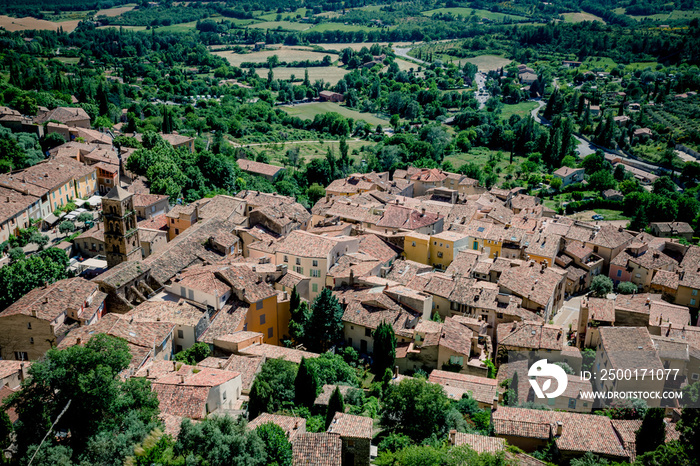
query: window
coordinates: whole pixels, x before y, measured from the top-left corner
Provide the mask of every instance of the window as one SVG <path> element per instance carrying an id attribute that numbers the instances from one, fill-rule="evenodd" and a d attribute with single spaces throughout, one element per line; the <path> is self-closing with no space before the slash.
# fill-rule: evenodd
<path id="1" fill-rule="evenodd" d="M 416 247 L 416 242 L 412 242 L 412 247 Z"/>
<path id="2" fill-rule="evenodd" d="M 547 404 L 550 406 L 554 406 L 556 402 L 556 398 L 551 398 L 547 400 Z"/>
<path id="3" fill-rule="evenodd" d="M 301 265 L 301 263 L 300 258 L 296 258 L 296 265 Z"/>
<path id="4" fill-rule="evenodd" d="M 700 374 L 696 373 L 693 373 L 691 376 L 692 381 L 693 380 L 697 380 L 700 379 Z"/>
<path id="5" fill-rule="evenodd" d="M 317 291 L 318 293 L 318 284 L 314 283 L 312 285 L 312 292 L 316 293 Z"/>
<path id="6" fill-rule="evenodd" d="M 623 270 L 618 270 L 617 273 L 617 277 L 621 277 L 622 271 Z"/>
<path id="7" fill-rule="evenodd" d="M 438 251 L 437 253 L 437 257 L 440 258 L 444 257 L 443 256 L 443 252 L 442 251 Z"/>
<path id="8" fill-rule="evenodd" d="M 30 344 L 32 344 L 33 346 L 34 342 L 34 338 L 32 337 L 30 337 Z"/>
<path id="9" fill-rule="evenodd" d="M 183 339 L 184 338 L 184 334 L 183 330 L 178 330 L 177 333 L 179 339 Z"/>
<path id="10" fill-rule="evenodd" d="M 437 245 L 437 241 L 434 241 L 434 245 Z"/>
<path id="11" fill-rule="evenodd" d="M 312 266 L 314 267 L 318 267 L 318 262 L 317 260 L 313 260 L 312 262 Z"/>
<path id="12" fill-rule="evenodd" d="M 635 273 L 635 278 L 640 278 L 641 276 L 638 272 L 636 275 Z"/>
<path id="13" fill-rule="evenodd" d="M 310 272 L 310 276 L 313 277 L 320 277 L 320 270 L 316 269 L 311 269 Z"/>
<path id="14" fill-rule="evenodd" d="M 574 410 L 572 409 L 576 409 L 576 401 L 578 401 L 574 398 L 570 398 L 568 404 L 568 408 Z"/>
<path id="15" fill-rule="evenodd" d="M 179 229 L 176 228 L 175 230 L 175 234 L 178 235 L 179 235 Z"/>
<path id="16" fill-rule="evenodd" d="M 696 300 L 692 298 L 691 297 L 690 304 L 691 306 L 695 306 L 696 302 Z"/>
<path id="17" fill-rule="evenodd" d="M 461 356 L 456 356 L 452 355 L 454 356 L 450 356 L 450 364 L 454 364 L 463 365 L 463 357 Z"/>
<path id="18" fill-rule="evenodd" d="M 273 338 L 274 332 L 273 327 L 269 327 L 271 328 L 268 328 L 268 338 Z"/>
<path id="19" fill-rule="evenodd" d="M 692 296 L 696 296 L 698 295 L 698 291 L 697 289 L 693 289 L 692 292 Z"/>
<path id="20" fill-rule="evenodd" d="M 263 300 L 261 300 L 256 302 L 256 310 L 261 310 L 263 307 Z"/>
<path id="21" fill-rule="evenodd" d="M 32 328 L 31 322 L 28 322 L 27 325 L 27 329 L 31 330 Z"/>
<path id="22" fill-rule="evenodd" d="M 260 317 L 260 325 L 264 325 L 266 323 L 265 314 L 261 314 Z"/>
<path id="23" fill-rule="evenodd" d="M 288 262 L 288 256 L 285 255 L 283 258 L 283 260 L 285 263 Z"/>
<path id="24" fill-rule="evenodd" d="M 222 398 L 225 402 L 227 398 L 227 395 L 225 391 L 222 394 Z"/>
<path id="25" fill-rule="evenodd" d="M 304 271 L 303 267 L 295 267 L 295 271 L 300 274 L 303 274 L 303 269 Z"/>
<path id="26" fill-rule="evenodd" d="M 15 351 L 14 353 L 16 361 L 17 360 L 23 361 L 28 360 L 28 354 L 27 352 Z"/>
<path id="27" fill-rule="evenodd" d="M 449 249 L 450 247 L 450 245 L 448 244 L 446 244 L 446 248 Z"/>
<path id="28" fill-rule="evenodd" d="M 365 328 L 365 336 L 371 336 L 371 329 L 367 328 Z"/>

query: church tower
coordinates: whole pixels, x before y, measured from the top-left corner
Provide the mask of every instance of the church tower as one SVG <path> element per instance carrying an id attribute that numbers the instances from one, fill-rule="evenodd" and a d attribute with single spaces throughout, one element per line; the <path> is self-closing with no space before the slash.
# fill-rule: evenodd
<path id="1" fill-rule="evenodd" d="M 118 186 L 114 186 L 102 199 L 102 205 L 104 221 L 106 254 L 109 269 L 125 261 L 142 259 L 142 251 L 137 226 L 137 219 L 133 203 L 133 194 Z"/>

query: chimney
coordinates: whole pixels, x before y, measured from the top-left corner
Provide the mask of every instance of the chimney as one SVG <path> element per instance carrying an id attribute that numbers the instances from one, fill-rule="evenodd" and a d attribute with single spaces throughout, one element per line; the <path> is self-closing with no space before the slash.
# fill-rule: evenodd
<path id="1" fill-rule="evenodd" d="M 146 374 L 148 379 L 149 376 L 150 378 L 150 368 L 147 368 Z"/>
<path id="2" fill-rule="evenodd" d="M 32 309 L 31 313 L 32 317 L 37 317 L 37 313 L 36 309 Z M 48 302 L 47 300 L 46 302 Z"/>
<path id="3" fill-rule="evenodd" d="M 394 368 L 394 378 L 397 378 L 399 374 L 399 368 L 400 367 L 396 366 Z"/>
<path id="4" fill-rule="evenodd" d="M 24 369 L 25 365 L 23 361 L 20 365 L 19 374 L 18 374 L 20 382 L 22 382 L 24 379 Z"/>
<path id="5" fill-rule="evenodd" d="M 185 377 L 184 375 L 180 375 L 180 383 L 183 384 L 185 383 Z"/>
<path id="6" fill-rule="evenodd" d="M 562 435 L 563 429 L 563 424 L 561 421 L 557 421 L 557 425 L 556 436 L 559 437 Z"/>
<path id="7" fill-rule="evenodd" d="M 297 422 L 296 420 L 293 428 L 293 430 L 297 430 L 299 426 L 298 420 Z"/>
<path id="8" fill-rule="evenodd" d="M 97 228 L 97 232 L 98 231 L 100 230 L 100 223 L 98 223 L 96 224 Z"/>
<path id="9" fill-rule="evenodd" d="M 173 371 L 176 371 L 177 369 L 177 361 L 173 360 Z"/>
<path id="10" fill-rule="evenodd" d="M 426 211 L 425 207 L 422 207 L 421 210 L 421 217 L 425 216 Z"/>
<path id="11" fill-rule="evenodd" d="M 76 340 L 76 344 L 79 345 L 81 345 L 82 341 L 82 340 L 79 336 Z"/>
<path id="12" fill-rule="evenodd" d="M 454 446 L 456 442 L 456 432 L 458 432 L 454 429 L 451 429 L 449 433 L 449 441 L 450 445 Z"/>
<path id="13" fill-rule="evenodd" d="M 218 367 L 219 369 L 223 369 L 223 365 L 220 361 L 218 364 Z"/>

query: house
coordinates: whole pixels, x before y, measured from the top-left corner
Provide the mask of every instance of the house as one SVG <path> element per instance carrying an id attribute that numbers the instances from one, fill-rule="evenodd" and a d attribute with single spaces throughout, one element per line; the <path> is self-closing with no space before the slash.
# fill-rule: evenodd
<path id="1" fill-rule="evenodd" d="M 317 466 L 337 466 L 343 464 L 342 447 L 343 443 L 341 437 L 337 435 L 323 432 L 325 433 L 303 433 L 298 435 L 292 443 L 292 466 L 299 466 L 310 465 Z"/>
<path id="2" fill-rule="evenodd" d="M 285 170 L 284 167 L 254 161 L 245 159 L 238 159 L 237 163 L 240 169 L 245 172 L 262 177 L 273 183 Z"/>
<path id="3" fill-rule="evenodd" d="M 104 256 L 106 253 L 104 224 L 100 223 L 96 223 L 95 226 L 83 232 L 74 239 L 73 243 L 81 257 L 90 258 L 98 256 Z"/>
<path id="4" fill-rule="evenodd" d="M 366 174 L 352 174 L 348 177 L 334 180 L 326 187 L 326 196 L 351 196 L 355 194 L 376 190 L 387 191 L 388 177 L 388 172 L 376 174 L 375 172 Z"/>
<path id="5" fill-rule="evenodd" d="M 375 227 L 378 232 L 396 234 L 402 232 L 414 232 L 426 234 L 434 234 L 443 231 L 444 217 L 438 213 L 427 212 L 425 207 L 422 207 L 420 211 L 410 207 L 394 204 L 389 204 L 385 209 L 381 216 L 376 223 Z"/>
<path id="6" fill-rule="evenodd" d="M 537 81 L 538 77 L 535 73 L 529 72 L 526 72 L 519 74 L 519 79 L 521 83 L 526 85 L 530 85 Z"/>
<path id="7" fill-rule="evenodd" d="M 310 285 L 309 296 L 302 296 L 309 300 L 314 299 L 326 285 L 327 275 L 330 269 L 339 259 L 343 255 L 358 252 L 359 242 L 356 237 L 325 237 L 316 235 L 299 230 L 294 230 L 285 238 L 278 243 L 275 253 L 276 264 L 287 265 L 289 269 L 299 274 L 310 278 Z"/>
<path id="8" fill-rule="evenodd" d="M 196 343 L 198 338 L 209 325 L 209 315 L 204 307 L 198 307 L 183 299 L 177 301 L 168 301 L 162 300 L 146 301 L 125 314 L 124 317 L 131 319 L 135 322 L 163 322 L 175 325 L 173 340 L 173 347 L 175 353 L 188 349 Z"/>
<path id="9" fill-rule="evenodd" d="M 650 224 L 651 232 L 654 236 L 667 238 L 672 237 L 680 237 L 685 239 L 691 241 L 694 234 L 693 228 L 687 222 L 652 222 Z"/>
<path id="10" fill-rule="evenodd" d="M 624 195 L 619 191 L 612 189 L 607 189 L 602 192 L 602 194 L 603 198 L 607 200 L 618 201 L 623 201 L 624 199 Z"/>
<path id="11" fill-rule="evenodd" d="M 179 364 L 175 362 L 162 361 L 158 364 L 171 370 L 161 373 L 148 367 L 142 368 L 136 375 L 150 379 L 152 389 L 157 395 L 161 411 L 176 416 L 193 419 L 205 419 L 209 414 L 236 408 L 241 394 L 241 377 L 239 373 L 230 371 Z"/>
<path id="12" fill-rule="evenodd" d="M 321 393 L 315 398 L 314 405 L 317 406 L 328 407 L 332 394 L 336 388 L 340 391 L 341 395 L 345 398 L 350 390 L 360 390 L 353 387 L 345 385 L 340 385 L 324 384 Z"/>
<path id="13" fill-rule="evenodd" d="M 39 197 L 26 194 L 0 186 L 0 242 L 4 242 L 8 240 L 10 235 L 15 235 L 18 229 L 27 229 L 30 225 L 30 216 L 29 211 L 38 207 L 40 201 Z"/>
<path id="14" fill-rule="evenodd" d="M 497 404 L 498 398 L 498 383 L 496 379 L 465 374 L 451 372 L 435 369 L 429 375 L 428 381 L 434 383 L 441 385 L 448 397 L 454 400 L 460 400 L 464 394 L 467 394 L 476 401 L 481 409 L 492 409 Z"/>
<path id="15" fill-rule="evenodd" d="M 596 390 L 607 391 L 656 391 L 661 392 L 665 386 L 663 378 L 653 377 L 652 373 L 663 371 L 664 367 L 660 360 L 648 330 L 643 327 L 603 327 L 599 329 L 600 339 L 597 349 L 593 369 L 598 374 L 602 374 L 602 370 L 623 371 L 638 371 L 638 376 L 629 379 L 623 378 L 613 380 L 602 377 L 594 378 L 593 382 Z M 650 407 L 657 407 L 661 406 L 661 400 L 652 398 L 646 400 Z"/>
<path id="16" fill-rule="evenodd" d="M 50 159 L 27 168 L 19 172 L 0 175 L 0 186 L 40 198 L 40 208 L 36 213 L 36 218 L 50 219 L 54 210 L 65 205 L 76 197 L 82 198 L 91 196 L 97 190 L 96 169 L 85 165 L 71 158 L 63 157 L 59 159 Z"/>
<path id="17" fill-rule="evenodd" d="M 672 326 L 681 328 L 692 325 L 690 313 L 688 307 L 671 304 L 664 301 L 659 300 L 657 301 L 651 301 L 649 307 L 649 319 L 647 327 L 651 335 L 664 335 L 667 329 Z"/>
<path id="18" fill-rule="evenodd" d="M 582 62 L 577 61 L 563 60 L 562 63 L 563 66 L 570 68 L 576 68 L 580 66 L 581 66 Z"/>
<path id="19" fill-rule="evenodd" d="M 134 206 L 137 216 L 140 220 L 146 220 L 160 215 L 167 214 L 170 208 L 169 199 L 167 195 L 150 194 L 136 193 L 133 198 Z"/>
<path id="20" fill-rule="evenodd" d="M 523 352 L 544 351 L 552 354 L 548 358 L 555 358 L 560 359 L 559 357 L 566 346 L 566 336 L 563 332 L 562 327 L 541 322 L 523 321 L 519 322 L 505 323 L 498 325 L 496 333 L 497 337 L 498 353 L 504 351 Z"/>
<path id="21" fill-rule="evenodd" d="M 294 442 L 299 435 L 306 433 L 306 419 L 299 417 L 281 415 L 277 415 L 266 413 L 262 413 L 249 422 L 246 427 L 250 430 L 255 430 L 256 428 L 269 423 L 273 423 L 283 429 L 289 442 Z"/>
<path id="22" fill-rule="evenodd" d="M 444 186 L 444 182 L 448 177 L 447 173 L 439 169 L 430 169 L 422 168 L 408 177 L 414 184 L 414 197 L 425 195 L 429 189 Z"/>
<path id="23" fill-rule="evenodd" d="M 589 451 L 601 457 L 615 461 L 629 461 L 629 453 L 622 444 L 612 424 L 612 420 L 606 416 L 554 411 L 499 406 L 492 414 L 492 424 L 495 436 L 505 439 L 510 444 L 529 452 L 543 446 L 552 441 L 564 460 L 580 457 Z"/>
<path id="24" fill-rule="evenodd" d="M 19 388 L 24 379 L 28 377 L 28 370 L 31 366 L 31 362 L 8 360 L 0 360 L 0 387 L 6 387 L 10 389 L 15 390 Z"/>
<path id="25" fill-rule="evenodd" d="M 328 433 L 339 436 L 342 442 L 342 460 L 339 464 L 351 466 L 370 466 L 370 446 L 372 438 L 373 424 L 373 418 L 353 415 L 337 412 L 327 430 Z"/>
<path id="26" fill-rule="evenodd" d="M 90 326 L 84 326 L 72 329 L 58 345 L 59 349 L 77 345 L 84 345 L 93 337 L 99 334 L 105 334 L 125 340 L 132 357 L 129 367 L 125 371 L 123 375 L 130 376 L 134 374 L 149 361 L 157 362 L 168 361 L 173 353 L 172 341 L 175 325 L 162 322 L 134 322 L 118 314 L 108 313 L 101 318 L 98 322 Z M 173 363 L 171 361 L 168 366 L 172 367 Z"/>
<path id="27" fill-rule="evenodd" d="M 615 322 L 615 301 L 605 298 L 597 298 L 589 296 L 582 298 L 579 312 L 577 341 L 580 348 L 593 348 L 597 346 L 600 340 L 599 331 L 599 327 L 612 326 Z"/>
<path id="28" fill-rule="evenodd" d="M 547 320 L 556 313 L 563 306 L 566 280 L 566 272 L 542 265 L 530 261 L 526 266 L 506 268 L 501 274 L 498 283 L 501 292 L 518 296 L 522 299 L 522 307 L 537 313 Z"/>
<path id="29" fill-rule="evenodd" d="M 641 138 L 645 139 L 651 137 L 653 134 L 652 130 L 648 128 L 641 128 L 634 130 L 633 135 L 636 138 Z"/>
<path id="30" fill-rule="evenodd" d="M 194 145 L 195 139 L 192 137 L 176 134 L 177 133 L 167 134 L 159 133 L 159 135 L 175 149 L 183 149 L 187 150 L 192 153 L 194 152 Z M 137 140 L 141 140 L 137 136 Z"/>
<path id="31" fill-rule="evenodd" d="M 343 102 L 344 100 L 344 95 L 340 93 L 329 91 L 320 91 L 319 96 L 321 101 L 334 102 Z"/>
<path id="32" fill-rule="evenodd" d="M 36 118 L 35 117 L 35 122 L 41 124 L 51 121 L 55 121 L 68 126 L 69 127 L 77 127 L 89 129 L 90 127 L 90 118 L 87 112 L 83 109 L 79 107 L 58 107 Z"/>
<path id="33" fill-rule="evenodd" d="M 97 285 L 82 278 L 77 277 L 62 280 L 36 288 L 19 299 L 0 313 L 0 354 L 3 359 L 13 359 L 25 361 L 39 359 L 50 349 L 60 343 L 71 328 L 81 325 L 88 326 L 97 322 L 105 311 L 105 294 L 99 291 Z"/>

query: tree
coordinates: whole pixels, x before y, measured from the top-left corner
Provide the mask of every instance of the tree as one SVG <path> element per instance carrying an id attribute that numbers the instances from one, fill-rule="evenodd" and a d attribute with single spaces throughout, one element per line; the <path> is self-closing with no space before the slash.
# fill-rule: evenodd
<path id="1" fill-rule="evenodd" d="M 334 344 L 342 339 L 343 333 L 343 324 L 342 322 L 343 310 L 335 296 L 329 289 L 324 288 L 314 301 L 311 314 L 304 331 L 305 335 L 304 339 L 305 345 L 310 351 L 317 352 L 324 352 Z"/>
<path id="2" fill-rule="evenodd" d="M 608 464 L 608 460 L 601 458 L 589 451 L 585 453 L 582 457 L 573 459 L 570 462 L 570 466 L 604 466 Z"/>
<path id="3" fill-rule="evenodd" d="M 107 439 L 118 437 L 137 423 L 143 426 L 152 426 L 142 430 L 144 436 L 150 428 L 155 427 L 159 404 L 155 393 L 151 391 L 150 382 L 144 379 L 128 379 L 123 382 L 119 375 L 127 368 L 132 357 L 125 340 L 100 334 L 94 336 L 84 345 L 73 346 L 62 350 L 52 349 L 47 352 L 44 359 L 34 362 L 29 369 L 29 376 L 18 393 L 12 396 L 8 406 L 15 408 L 19 418 L 16 429 L 20 457 L 26 453 L 30 446 L 39 444 L 50 426 L 70 401 L 70 405 L 57 422 L 53 430 L 71 432 L 70 437 L 61 443 L 71 448 L 75 457 L 83 452 L 90 453 L 90 439 L 102 436 Z M 94 458 L 90 457 L 88 464 L 94 464 Z M 56 443 L 51 439 L 46 446 Z"/>
<path id="4" fill-rule="evenodd" d="M 180 433 L 174 448 L 174 453 L 181 458 L 181 462 L 173 462 L 169 464 L 226 465 L 266 466 L 265 442 L 253 431 L 248 431 L 242 418 L 235 420 L 229 415 L 206 418 L 200 422 L 194 423 L 187 419 L 182 422 Z"/>
<path id="5" fill-rule="evenodd" d="M 688 388 L 683 390 L 683 405 L 689 407 L 681 411 L 681 418 L 677 426 L 677 430 L 681 431 L 680 443 L 684 445 L 688 455 L 691 458 L 700 458 L 700 408 L 700 382 L 695 382 Z"/>
<path id="6" fill-rule="evenodd" d="M 203 342 L 199 342 L 194 344 L 193 346 L 174 355 L 174 360 L 182 362 L 189 365 L 195 365 L 211 355 L 211 350 L 208 344 Z"/>
<path id="7" fill-rule="evenodd" d="M 13 431 L 13 425 L 8 415 L 4 410 L 0 410 L 0 447 L 3 451 L 7 448 L 12 444 L 12 440 L 11 435 Z"/>
<path id="8" fill-rule="evenodd" d="M 638 289 L 637 285 L 631 282 L 622 282 L 617 285 L 617 292 L 621 294 L 627 295 L 635 293 Z"/>
<path id="9" fill-rule="evenodd" d="M 321 185 L 317 183 L 314 183 L 307 189 L 306 194 L 311 204 L 315 204 L 318 200 L 325 196 L 326 192 L 325 193 L 325 188 Z"/>
<path id="10" fill-rule="evenodd" d="M 11 249 L 10 250 L 8 254 L 9 257 L 11 262 L 14 263 L 24 258 L 26 256 L 22 247 L 16 247 Z"/>
<path id="11" fill-rule="evenodd" d="M 550 186 L 553 190 L 558 191 L 561 189 L 563 182 L 561 178 L 557 177 L 553 177 L 550 183 Z"/>
<path id="12" fill-rule="evenodd" d="M 0 295 L 0 310 L 2 310 L 33 289 L 46 283 L 51 283 L 67 277 L 66 269 L 68 265 L 68 258 L 65 252 L 56 248 L 49 248 L 37 254 L 24 258 L 0 268 L 0 290 L 4 290 Z M 8 336 L 0 334 L 0 347 L 3 343 L 3 338 Z"/>
<path id="13" fill-rule="evenodd" d="M 608 277 L 603 275 L 598 275 L 592 280 L 590 288 L 593 294 L 598 297 L 605 297 L 612 292 L 613 288 L 613 284 L 612 280 Z"/>
<path id="14" fill-rule="evenodd" d="M 373 361 L 373 369 L 376 374 L 383 374 L 386 369 L 393 369 L 396 353 L 396 337 L 392 326 L 388 323 L 382 322 L 373 333 L 374 344 Z"/>
<path id="15" fill-rule="evenodd" d="M 41 142 L 41 146 L 43 151 L 45 152 L 49 151 L 54 148 L 65 143 L 66 141 L 64 137 L 59 133 L 55 132 L 47 135 Z"/>
<path id="16" fill-rule="evenodd" d="M 83 212 L 78 215 L 78 216 L 76 220 L 79 222 L 84 223 L 95 220 L 92 214 L 88 212 Z"/>
<path id="17" fill-rule="evenodd" d="M 636 433 L 636 440 L 637 454 L 640 455 L 646 452 L 655 450 L 660 445 L 664 443 L 666 434 L 665 431 L 664 412 L 664 408 L 649 408 L 644 417 L 640 428 Z"/>
<path id="18" fill-rule="evenodd" d="M 433 434 L 440 432 L 444 425 L 450 402 L 440 385 L 430 383 L 423 379 L 403 379 L 399 384 L 392 384 L 388 386 L 384 399 L 381 415 L 381 424 L 386 428 L 406 434 L 415 441 L 420 441 Z"/>
<path id="19" fill-rule="evenodd" d="M 590 189 L 603 192 L 602 191 L 615 188 L 616 184 L 615 180 L 612 174 L 609 170 L 600 170 L 590 175 L 588 180 Z"/>
<path id="20" fill-rule="evenodd" d="M 267 466 L 292 466 L 292 446 L 288 439 L 284 430 L 279 426 L 270 422 L 257 427 L 255 431 L 257 435 L 265 445 L 266 461 Z"/>
<path id="21" fill-rule="evenodd" d="M 294 389 L 294 383 L 297 373 L 297 365 L 288 361 L 277 359 L 268 359 L 263 365 L 251 388 L 250 399 L 248 406 L 249 414 L 249 418 L 252 419 L 262 412 L 276 412 L 284 405 L 293 403 L 295 394 Z"/>
<path id="22" fill-rule="evenodd" d="M 59 231 L 60 233 L 65 235 L 74 231 L 75 231 L 76 228 L 74 223 L 70 221 L 67 220 L 62 222 L 59 226 Z"/>
<path id="23" fill-rule="evenodd" d="M 331 424 L 336 413 L 344 413 L 345 409 L 344 401 L 343 396 L 338 386 L 336 386 L 330 397 L 328 407 L 326 414 L 326 420 L 325 425 L 326 431 Z"/>
<path id="24" fill-rule="evenodd" d="M 313 367 L 311 366 L 306 358 L 302 357 L 298 371 L 294 382 L 295 392 L 295 403 L 302 406 L 312 407 L 319 390 L 319 383 L 318 378 Z"/>

